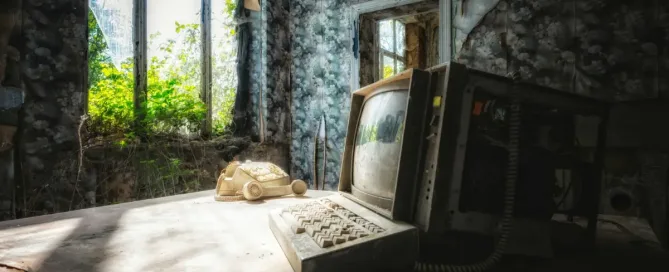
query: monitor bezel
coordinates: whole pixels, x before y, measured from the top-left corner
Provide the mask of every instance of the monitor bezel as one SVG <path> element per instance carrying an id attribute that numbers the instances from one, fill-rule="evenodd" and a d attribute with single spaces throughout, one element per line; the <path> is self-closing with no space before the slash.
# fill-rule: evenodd
<path id="1" fill-rule="evenodd" d="M 418 179 L 420 175 L 420 165 L 422 161 L 422 148 L 425 136 L 423 132 L 427 122 L 426 117 L 429 101 L 430 73 L 422 70 L 411 69 L 362 88 L 352 93 L 348 124 L 338 190 L 344 196 L 361 205 L 381 215 L 393 220 L 411 221 L 413 216 Z M 404 129 L 402 136 L 400 156 L 396 177 L 395 194 L 389 209 L 378 206 L 368 200 L 353 195 L 353 158 L 358 126 L 365 101 L 376 94 L 401 89 L 392 87 L 408 79 L 408 97 L 405 108 L 406 115 L 403 121 Z M 406 143 L 411 143 L 411 148 L 404 148 Z"/>

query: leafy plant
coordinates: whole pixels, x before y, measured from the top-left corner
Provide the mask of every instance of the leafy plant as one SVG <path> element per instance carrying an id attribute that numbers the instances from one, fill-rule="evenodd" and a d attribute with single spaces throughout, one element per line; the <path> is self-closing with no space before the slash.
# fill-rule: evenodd
<path id="1" fill-rule="evenodd" d="M 176 38 L 163 40 L 160 33 L 151 34 L 148 47 L 155 54 L 149 61 L 147 76 L 147 92 L 145 102 L 141 105 L 143 118 L 140 127 L 135 127 L 133 59 L 129 58 L 117 68 L 106 53 L 107 45 L 95 17 L 91 12 L 89 18 L 89 115 L 88 132 L 93 136 L 132 138 L 137 129 L 149 136 L 190 134 L 196 132 L 206 116 L 206 107 L 200 98 L 200 25 L 175 23 Z M 236 69 L 230 64 L 235 62 L 236 54 L 234 49 L 214 55 L 213 74 L 215 78 L 213 87 L 214 95 L 214 133 L 223 134 L 232 121 L 231 111 L 236 93 Z M 233 48 L 234 35 L 219 39 L 219 46 L 227 42 L 225 48 Z M 234 9 L 234 4 L 230 0 L 226 0 L 226 7 L 222 14 L 230 14 Z M 223 25 L 234 30 L 234 24 Z M 223 15 L 231 22 L 232 17 Z M 227 33 L 235 34 L 233 30 Z"/>
<path id="2" fill-rule="evenodd" d="M 387 78 L 393 75 L 394 75 L 394 71 L 393 66 L 389 65 L 384 65 L 383 68 L 383 79 Z"/>

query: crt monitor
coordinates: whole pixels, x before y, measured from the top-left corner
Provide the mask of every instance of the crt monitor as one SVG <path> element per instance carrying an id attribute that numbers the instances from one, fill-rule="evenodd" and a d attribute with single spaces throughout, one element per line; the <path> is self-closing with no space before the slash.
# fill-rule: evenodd
<path id="1" fill-rule="evenodd" d="M 421 158 L 420 147 L 424 141 L 423 133 L 429 84 L 429 73 L 412 69 L 390 78 L 368 86 L 354 92 L 352 98 L 348 129 L 340 179 L 339 190 L 345 196 L 391 219 L 410 221 L 412 216 L 416 179 Z"/>

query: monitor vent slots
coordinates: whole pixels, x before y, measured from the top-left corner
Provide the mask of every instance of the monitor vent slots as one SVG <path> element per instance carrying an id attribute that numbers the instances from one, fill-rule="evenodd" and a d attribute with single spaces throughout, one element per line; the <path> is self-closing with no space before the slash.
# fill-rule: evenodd
<path id="1" fill-rule="evenodd" d="M 321 200 L 290 206 L 282 210 L 281 216 L 290 226 L 292 231 L 296 234 L 306 233 L 322 248 L 326 248 L 375 234 L 384 232 L 385 230 L 352 212 L 327 199 L 321 199 Z"/>

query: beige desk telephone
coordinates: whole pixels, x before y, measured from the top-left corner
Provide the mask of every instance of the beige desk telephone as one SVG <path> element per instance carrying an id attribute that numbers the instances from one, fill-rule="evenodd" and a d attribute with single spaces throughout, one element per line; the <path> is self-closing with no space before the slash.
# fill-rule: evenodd
<path id="1" fill-rule="evenodd" d="M 243 163 L 236 161 L 229 164 L 219 177 L 217 183 L 215 201 L 257 200 L 261 198 L 283 196 L 292 194 L 297 196 L 301 196 L 305 194 L 307 190 L 307 184 L 303 181 L 298 179 L 291 182 L 289 175 L 276 165 L 268 162 L 257 162 L 247 161 Z"/>

